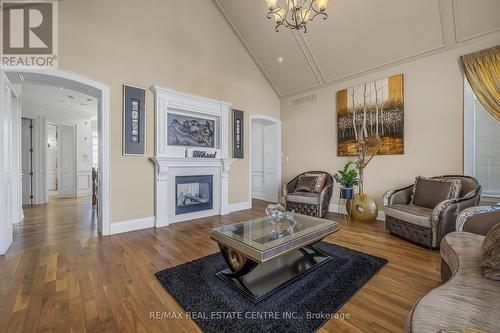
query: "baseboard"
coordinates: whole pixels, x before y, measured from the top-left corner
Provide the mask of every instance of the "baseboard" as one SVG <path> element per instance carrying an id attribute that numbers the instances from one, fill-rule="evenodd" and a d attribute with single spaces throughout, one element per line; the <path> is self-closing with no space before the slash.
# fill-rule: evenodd
<path id="1" fill-rule="evenodd" d="M 250 209 L 251 209 L 252 206 L 250 201 L 246 201 L 248 202 L 233 203 L 235 204 L 229 204 L 229 208 L 228 209 L 230 213 L 243 210 Z"/>
<path id="2" fill-rule="evenodd" d="M 341 212 L 340 207 L 340 205 L 336 203 L 334 203 L 329 205 L 329 212 L 340 214 L 338 213 Z M 385 221 L 385 212 L 381 210 L 378 211 L 377 220 L 384 221 Z M 345 216 L 347 213 L 347 211 L 345 207 L 344 207 L 342 211 L 342 212 Z"/>
<path id="3" fill-rule="evenodd" d="M 110 223 L 110 235 L 118 234 L 132 231 L 154 227 L 155 216 L 149 217 L 136 219 Z"/>

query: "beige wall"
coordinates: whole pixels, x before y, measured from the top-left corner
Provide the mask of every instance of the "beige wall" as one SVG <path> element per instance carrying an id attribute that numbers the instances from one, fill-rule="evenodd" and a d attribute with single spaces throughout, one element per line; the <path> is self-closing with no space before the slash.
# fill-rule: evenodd
<path id="1" fill-rule="evenodd" d="M 152 92 L 148 89 L 146 96 L 147 146 L 146 157 L 122 157 L 122 109 L 122 85 L 126 83 L 148 88 L 155 84 L 190 93 L 228 101 L 236 108 L 245 111 L 245 156 L 248 157 L 248 114 L 264 114 L 280 118 L 280 101 L 239 42 L 211 1 L 135 0 L 66 0 L 59 3 L 60 16 L 59 31 L 59 67 L 85 76 L 110 86 L 111 97 L 111 222 L 154 216 L 154 168 L 148 157 L 153 156 L 154 142 L 154 108 Z M 230 203 L 244 202 L 248 200 L 248 159 L 234 162 L 230 175 Z"/>
<path id="2" fill-rule="evenodd" d="M 416 175 L 428 176 L 446 174 L 459 174 L 463 172 L 463 76 L 459 63 L 459 56 L 500 43 L 500 33 L 496 33 L 478 43 L 469 43 L 465 46 L 410 62 L 398 65 L 361 77 L 298 95 L 301 96 L 317 92 L 317 102 L 293 107 L 292 98 L 297 96 L 283 98 L 281 102 L 281 113 L 284 160 L 283 165 L 283 180 L 287 181 L 301 172 L 308 170 L 324 170 L 332 173 L 342 168 L 349 158 L 337 156 L 335 101 L 336 91 L 355 85 L 397 74 L 404 73 L 405 115 L 405 155 L 376 156 L 366 170 L 365 192 L 376 198 L 380 208 L 384 191 L 411 183 Z M 331 203 L 338 203 L 338 186 L 334 185 L 336 190 Z"/>

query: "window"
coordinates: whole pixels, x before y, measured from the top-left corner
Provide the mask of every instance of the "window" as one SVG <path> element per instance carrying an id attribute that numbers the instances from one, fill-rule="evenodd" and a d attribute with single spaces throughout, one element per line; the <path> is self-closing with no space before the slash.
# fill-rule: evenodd
<path id="1" fill-rule="evenodd" d="M 481 183 L 483 187 L 483 196 L 488 197 L 500 197 L 500 122 L 495 119 L 482 105 L 475 95 L 467 82 L 465 84 L 465 100 L 464 127 L 465 131 L 464 139 L 465 173 L 476 177 Z"/>

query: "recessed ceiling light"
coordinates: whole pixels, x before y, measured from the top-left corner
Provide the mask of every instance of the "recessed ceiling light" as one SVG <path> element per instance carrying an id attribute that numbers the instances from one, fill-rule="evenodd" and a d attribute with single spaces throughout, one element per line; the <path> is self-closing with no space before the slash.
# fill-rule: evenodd
<path id="1" fill-rule="evenodd" d="M 279 63 L 283 62 L 284 58 L 283 60 L 283 57 L 278 57 L 278 62 L 281 62 Z"/>
<path id="2" fill-rule="evenodd" d="M 61 91 L 65 89 L 62 87 L 59 88 Z"/>
<path id="3" fill-rule="evenodd" d="M 72 99 L 76 98 L 75 97 L 71 95 L 67 95 L 68 98 Z"/>

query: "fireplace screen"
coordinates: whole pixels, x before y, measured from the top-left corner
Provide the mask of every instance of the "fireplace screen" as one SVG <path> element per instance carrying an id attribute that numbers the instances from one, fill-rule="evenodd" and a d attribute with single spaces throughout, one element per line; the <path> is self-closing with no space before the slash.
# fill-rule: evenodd
<path id="1" fill-rule="evenodd" d="M 203 175 L 201 176 L 176 176 L 176 215 L 196 212 L 213 209 L 213 175 Z"/>

